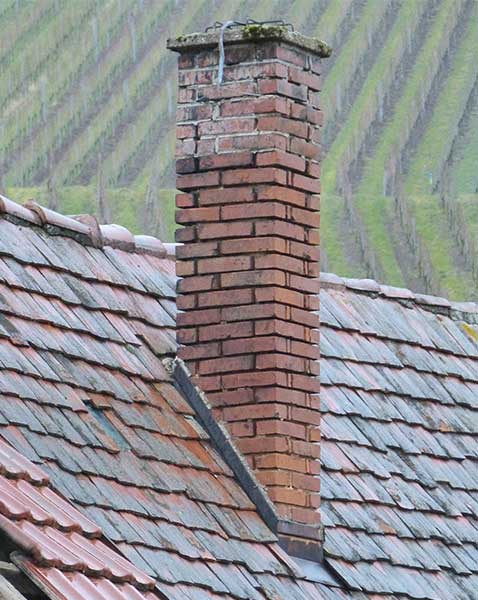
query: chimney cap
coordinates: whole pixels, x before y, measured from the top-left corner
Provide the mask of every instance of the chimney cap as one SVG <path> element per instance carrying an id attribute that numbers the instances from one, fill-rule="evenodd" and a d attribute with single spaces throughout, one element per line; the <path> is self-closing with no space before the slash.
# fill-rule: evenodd
<path id="1" fill-rule="evenodd" d="M 223 33 L 223 40 L 225 45 L 244 42 L 246 43 L 272 41 L 278 40 L 306 50 L 322 58 L 330 57 L 332 51 L 331 47 L 319 39 L 306 36 L 290 29 L 287 25 L 252 23 L 226 29 Z M 200 49 L 213 48 L 218 46 L 221 33 L 220 29 L 207 30 L 209 31 L 190 34 L 168 39 L 167 44 L 168 49 L 181 53 Z"/>

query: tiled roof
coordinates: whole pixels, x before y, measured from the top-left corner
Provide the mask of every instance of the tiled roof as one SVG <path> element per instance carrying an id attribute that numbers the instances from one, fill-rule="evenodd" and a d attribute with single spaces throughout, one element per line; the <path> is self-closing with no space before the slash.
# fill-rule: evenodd
<path id="1" fill-rule="evenodd" d="M 52 489 L 47 475 L 38 467 L 0 439 L 0 530 L 22 551 L 26 552 L 28 556 L 17 556 L 16 560 L 23 570 L 44 588 L 54 591 L 66 600 L 72 600 L 81 592 L 82 600 L 96 600 L 101 590 L 111 590 L 111 594 L 124 600 L 154 600 L 158 596 L 145 590 L 154 589 L 154 580 L 116 552 L 102 538 L 101 529 Z"/>
<path id="2" fill-rule="evenodd" d="M 65 563 L 39 562 L 36 554 L 22 565 L 35 580 L 62 590 L 91 590 L 92 597 L 120 598 L 111 586 L 150 598 L 162 593 L 171 600 L 350 598 L 355 600 L 397 598 L 478 598 L 478 424 L 477 413 L 478 307 L 415 294 L 363 280 L 344 280 L 332 275 L 322 275 L 321 316 L 323 434 L 321 488 L 326 560 L 354 593 L 302 579 L 315 577 L 306 564 L 298 567 L 287 558 L 201 427 L 191 407 L 175 388 L 162 359 L 174 356 L 175 280 L 171 248 L 113 226 L 98 227 L 91 219 L 70 219 L 32 206 L 31 210 L 3 200 L 0 217 L 0 438 L 21 453 L 22 469 L 10 472 L 4 463 L 1 473 L 9 485 L 29 485 L 38 493 L 68 498 L 79 510 L 67 515 L 76 525 L 75 537 L 119 553 L 157 583 L 154 591 L 140 590 L 140 580 L 116 581 L 106 568 L 101 576 L 84 566 L 65 572 Z M 73 535 L 56 511 L 42 522 L 46 506 L 8 508 L 3 500 L 0 512 L 9 522 L 0 531 L 12 526 L 57 530 L 68 539 Z M 25 460 L 41 466 L 42 474 L 32 481 Z M 93 541 L 97 527 L 102 529 L 102 540 Z M 70 591 L 66 598 L 89 597 Z"/>
<path id="3" fill-rule="evenodd" d="M 314 598 L 345 598 L 340 589 L 307 581 L 303 572 L 286 556 L 202 428 L 189 404 L 176 389 L 162 359 L 174 355 L 175 291 L 174 264 L 162 247 L 142 240 L 117 227 L 98 228 L 90 219 L 79 221 L 31 206 L 29 210 L 4 200 L 0 205 L 0 304 L 0 439 L 49 476 L 49 485 L 41 474 L 35 498 L 55 490 L 78 508 L 68 516 L 80 529 L 71 534 L 56 512 L 41 501 L 29 510 L 1 505 L 3 517 L 0 532 L 19 526 L 33 539 L 42 532 L 41 547 L 52 553 L 48 536 L 63 540 L 64 556 L 36 555 L 24 568 L 31 576 L 60 590 L 76 588 L 67 598 L 89 597 L 79 590 L 96 585 L 96 598 L 135 598 L 124 592 L 140 582 L 140 571 L 156 580 L 155 594 L 174 600 L 248 599 L 253 600 L 306 600 Z M 90 522 L 101 528 L 104 538 L 112 544 L 104 563 L 84 548 L 96 533 L 85 529 Z M 135 573 L 123 583 L 113 572 L 111 553 L 114 548 L 134 565 L 118 573 Z M 123 597 L 108 588 L 122 586 Z M 15 485 L 28 485 L 23 475 Z M 143 593 L 143 598 L 150 600 L 152 592 Z M 63 570 L 65 565 L 73 566 L 71 573 Z"/>
<path id="4" fill-rule="evenodd" d="M 322 509 L 328 562 L 354 589 L 361 589 L 378 598 L 477 599 L 478 592 L 478 305 L 455 303 L 377 284 L 369 280 L 344 280 L 332 275 L 323 275 L 321 298 L 321 400 L 324 414 L 321 481 Z"/>

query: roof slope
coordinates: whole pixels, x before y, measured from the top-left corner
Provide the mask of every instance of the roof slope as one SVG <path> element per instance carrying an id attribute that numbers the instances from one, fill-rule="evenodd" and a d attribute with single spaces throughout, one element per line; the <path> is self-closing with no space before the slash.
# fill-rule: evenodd
<path id="1" fill-rule="evenodd" d="M 134 565 L 158 581 L 156 588 L 171 600 L 264 599 L 305 600 L 313 598 L 343 598 L 341 591 L 305 581 L 297 566 L 289 560 L 212 444 L 185 399 L 177 392 L 161 359 L 174 354 L 175 292 L 174 262 L 149 240 L 133 238 L 124 229 L 108 227 L 99 229 L 33 206 L 29 209 L 4 201 L 0 224 L 0 437 L 33 463 L 40 464 L 56 490 L 73 502 Z M 11 512 L 11 522 L 20 518 Z"/>
<path id="2" fill-rule="evenodd" d="M 323 275 L 321 296 L 322 404 L 324 410 L 321 484 L 323 519 L 326 529 L 326 554 L 331 565 L 354 587 L 385 596 L 436 599 L 451 598 L 478 599 L 478 305 L 451 303 L 443 299 L 415 295 L 408 291 L 381 286 L 369 280 L 343 280 L 335 276 Z"/>
<path id="3" fill-rule="evenodd" d="M 49 484 L 49 478 L 35 465 L 23 457 L 4 441 L 0 440 L 0 528 L 17 547 L 26 552 L 28 556 L 14 553 L 16 562 L 43 589 L 55 592 L 57 598 L 68 600 L 97 600 L 100 594 L 110 595 L 122 600 L 154 600 L 158 595 L 143 590 L 154 588 L 154 580 L 146 575 L 112 549 L 102 538 L 101 529 L 53 491 Z"/>

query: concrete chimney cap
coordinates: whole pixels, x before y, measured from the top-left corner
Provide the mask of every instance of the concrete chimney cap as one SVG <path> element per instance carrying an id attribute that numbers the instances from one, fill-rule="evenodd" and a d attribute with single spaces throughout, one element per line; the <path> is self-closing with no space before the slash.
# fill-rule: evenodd
<path id="1" fill-rule="evenodd" d="M 286 25 L 270 25 L 256 23 L 228 29 L 223 32 L 224 45 L 245 42 L 243 43 L 274 41 L 281 41 L 308 51 L 319 57 L 325 58 L 331 55 L 332 49 L 323 41 L 292 31 Z M 193 33 L 175 38 L 168 39 L 166 48 L 180 53 L 195 50 L 217 47 L 220 39 L 220 30 L 216 29 L 205 32 Z"/>

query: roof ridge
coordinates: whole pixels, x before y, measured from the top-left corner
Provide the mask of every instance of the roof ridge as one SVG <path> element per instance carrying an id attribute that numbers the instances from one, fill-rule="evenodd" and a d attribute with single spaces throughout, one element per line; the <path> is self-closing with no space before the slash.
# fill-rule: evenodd
<path id="1" fill-rule="evenodd" d="M 101 248 L 106 246 L 123 250 L 131 253 L 146 254 L 162 257 L 175 258 L 177 244 L 163 242 L 158 238 L 148 235 L 133 235 L 126 227 L 116 224 L 100 224 L 95 216 L 86 214 L 80 215 L 66 215 L 40 205 L 33 200 L 29 200 L 22 205 L 0 194 L 0 216 L 12 217 L 40 227 L 54 227 L 68 232 L 79 242 L 87 242 L 94 247 Z"/>
<path id="2" fill-rule="evenodd" d="M 390 300 L 403 301 L 410 301 L 425 308 L 432 309 L 437 309 L 467 313 L 474 313 L 478 314 L 478 303 L 463 301 L 452 301 L 443 297 L 419 293 L 408 289 L 382 284 L 370 278 L 349 278 L 341 277 L 333 273 L 325 272 L 320 272 L 320 279 L 321 289 L 349 289 L 357 292 L 380 295 L 385 297 Z"/>

